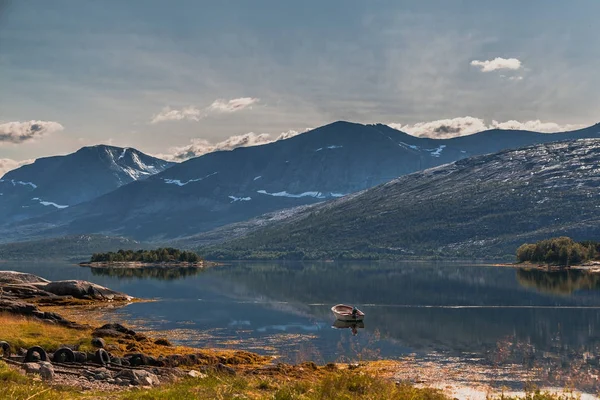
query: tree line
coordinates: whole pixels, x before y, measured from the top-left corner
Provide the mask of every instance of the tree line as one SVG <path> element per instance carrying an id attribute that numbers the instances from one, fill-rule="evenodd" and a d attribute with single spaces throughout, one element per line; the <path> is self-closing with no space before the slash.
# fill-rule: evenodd
<path id="1" fill-rule="evenodd" d="M 90 262 L 144 262 L 148 263 L 157 262 L 189 262 L 193 263 L 201 261 L 201 259 L 196 253 L 189 251 L 184 251 L 170 247 L 168 248 L 159 248 L 155 250 L 140 250 L 136 251 L 130 250 L 118 250 L 117 252 L 97 253 L 93 254 Z"/>
<path id="2" fill-rule="evenodd" d="M 536 262 L 564 266 L 576 265 L 587 261 L 600 259 L 600 242 L 592 241 L 576 242 L 568 237 L 559 237 L 540 241 L 534 244 L 523 244 L 517 250 L 516 255 L 518 262 Z"/>

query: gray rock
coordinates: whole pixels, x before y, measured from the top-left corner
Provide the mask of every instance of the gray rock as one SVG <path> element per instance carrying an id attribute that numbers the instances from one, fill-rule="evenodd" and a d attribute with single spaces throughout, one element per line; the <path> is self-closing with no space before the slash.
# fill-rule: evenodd
<path id="1" fill-rule="evenodd" d="M 23 367 L 26 373 L 35 374 L 40 374 L 40 370 L 41 366 L 39 363 L 35 362 L 31 362 L 29 363 L 25 363 L 24 362 Z"/>
<path id="2" fill-rule="evenodd" d="M 39 283 L 35 284 L 39 288 L 50 293 L 60 296 L 72 296 L 76 298 L 90 298 L 100 300 L 131 300 L 130 296 L 90 282 L 79 280 L 66 280 L 62 281 L 56 281 L 43 284 Z"/>
<path id="3" fill-rule="evenodd" d="M 49 362 L 40 362 L 40 371 L 39 371 L 41 376 L 44 380 L 49 381 L 53 380 L 55 376 L 55 372 L 53 367 L 51 363 Z"/>
<path id="4" fill-rule="evenodd" d="M 15 271 L 0 271 L 0 283 L 11 284 L 36 283 L 49 283 L 50 281 L 28 273 L 24 273 Z"/>
<path id="5" fill-rule="evenodd" d="M 198 378 L 202 379 L 207 378 L 207 375 L 198 371 L 194 370 L 190 370 L 187 374 L 189 376 L 194 378 Z"/>
<path id="6" fill-rule="evenodd" d="M 119 378 L 122 380 L 126 380 L 132 384 L 138 386 L 152 386 L 159 385 L 160 381 L 158 377 L 154 374 L 145 370 L 127 370 L 129 369 L 120 371 L 115 375 L 115 379 Z"/>

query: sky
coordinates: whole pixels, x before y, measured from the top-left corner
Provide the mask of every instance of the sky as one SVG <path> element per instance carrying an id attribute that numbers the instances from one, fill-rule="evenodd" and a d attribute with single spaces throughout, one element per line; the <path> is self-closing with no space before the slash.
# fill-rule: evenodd
<path id="1" fill-rule="evenodd" d="M 291 136 L 340 119 L 363 123 L 384 123 L 418 136 L 445 137 L 469 134 L 490 128 L 529 129 L 550 132 L 588 126 L 600 121 L 600 36 L 597 24 L 600 7 L 599 0 L 539 0 L 519 1 L 465 0 L 374 1 L 356 0 L 305 0 L 298 2 L 276 0 L 232 1 L 176 0 L 172 1 L 0 0 L 0 172 L 37 157 L 70 153 L 83 146 L 98 144 L 133 147 L 150 154 L 180 160 L 216 149 L 258 144 Z"/>

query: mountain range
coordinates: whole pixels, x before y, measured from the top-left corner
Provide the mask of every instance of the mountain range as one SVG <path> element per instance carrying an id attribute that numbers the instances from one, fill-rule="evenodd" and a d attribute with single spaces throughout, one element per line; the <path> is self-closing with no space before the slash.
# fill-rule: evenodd
<path id="1" fill-rule="evenodd" d="M 565 234 L 579 240 L 598 239 L 600 232 L 600 139 L 581 139 L 577 140 L 542 144 L 465 159 L 398 178 L 382 185 L 329 202 L 300 209 L 284 218 L 249 231 L 239 238 L 228 241 L 212 251 L 214 256 L 242 258 L 345 258 L 423 256 L 485 257 L 495 258 L 513 254 L 516 247 L 524 242 Z"/>
<path id="2" fill-rule="evenodd" d="M 18 221 L 70 207 L 96 198 L 131 182 L 147 178 L 151 175 L 161 172 L 170 167 L 173 163 L 149 156 L 134 149 L 100 145 L 89 147 L 85 147 L 70 155 L 39 158 L 33 163 L 8 172 L 0 180 L 0 221 L 5 222 Z"/>
<path id="3" fill-rule="evenodd" d="M 60 165 L 56 157 L 45 158 L 6 174 L 2 179 L 2 192 L 16 188 L 26 194 L 8 196 L 13 200 L 11 211 L 3 207 L 0 216 L 0 236 L 4 242 L 93 233 L 126 237 L 137 240 L 163 242 L 174 239 L 215 234 L 222 240 L 241 235 L 232 234 L 231 224 L 246 224 L 250 231 L 263 225 L 271 225 L 264 220 L 287 220 L 299 207 L 342 198 L 345 202 L 356 193 L 390 181 L 398 177 L 475 156 L 536 144 L 584 138 L 600 138 L 600 124 L 576 131 L 551 134 L 524 131 L 492 130 L 453 139 L 418 138 L 381 124 L 365 125 L 339 121 L 288 139 L 264 145 L 211 153 L 176 164 L 150 157 L 133 149 L 122 149 L 106 146 L 95 146 L 64 157 L 67 168 L 47 167 L 43 163 Z M 24 206 L 51 209 L 51 213 L 23 211 Z M 88 164 L 95 177 L 86 172 Z"/>

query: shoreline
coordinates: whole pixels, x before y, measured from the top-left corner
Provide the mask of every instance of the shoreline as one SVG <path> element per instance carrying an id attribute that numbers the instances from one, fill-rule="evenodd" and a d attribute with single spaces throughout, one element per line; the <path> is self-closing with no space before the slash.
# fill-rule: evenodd
<path id="1" fill-rule="evenodd" d="M 510 268 L 532 270 L 536 270 L 548 272 L 575 271 L 581 271 L 591 273 L 600 273 L 600 261 L 591 261 L 583 264 L 572 265 L 567 267 L 568 266 L 562 266 L 551 264 L 543 264 L 526 262 L 516 263 L 502 263 L 492 264 L 492 266 L 499 267 L 505 267 Z"/>
<path id="2" fill-rule="evenodd" d="M 130 269 L 153 268 L 169 269 L 170 268 L 206 268 L 224 265 L 224 264 L 204 260 L 202 261 L 193 263 L 189 262 L 149 262 L 133 261 L 111 262 L 82 262 L 78 263 L 79 267 L 102 268 L 113 268 Z"/>

